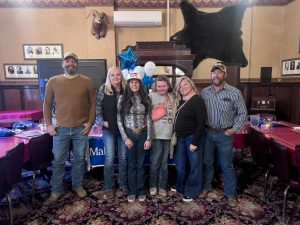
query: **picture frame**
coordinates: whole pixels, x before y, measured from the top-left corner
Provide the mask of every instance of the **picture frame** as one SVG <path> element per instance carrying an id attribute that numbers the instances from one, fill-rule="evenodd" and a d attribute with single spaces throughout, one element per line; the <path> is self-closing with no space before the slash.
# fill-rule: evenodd
<path id="1" fill-rule="evenodd" d="M 24 58 L 25 60 L 42 59 L 62 59 L 63 55 L 63 44 L 23 44 L 23 52 Z"/>
<path id="2" fill-rule="evenodd" d="M 8 64 L 3 64 L 4 72 L 6 80 L 7 79 L 38 79 L 37 66 L 36 64 L 16 64 L 10 63 Z"/>
<path id="3" fill-rule="evenodd" d="M 282 60 L 282 76 L 296 76 L 300 75 L 300 58 L 292 58 L 294 59 L 290 59 Z"/>

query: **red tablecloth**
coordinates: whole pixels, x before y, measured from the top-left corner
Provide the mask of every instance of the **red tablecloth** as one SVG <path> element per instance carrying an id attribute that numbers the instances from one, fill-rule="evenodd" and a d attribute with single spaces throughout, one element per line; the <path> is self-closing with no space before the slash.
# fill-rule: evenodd
<path id="1" fill-rule="evenodd" d="M 29 142 L 30 138 L 21 138 L 13 136 L 11 137 L 6 137 L 0 138 L 0 158 L 4 156 L 5 156 L 6 152 L 10 151 L 20 143 L 23 142 L 25 143 L 25 148 L 23 162 L 24 162 L 28 161 L 30 157 L 29 155 L 29 151 L 26 147 L 28 146 L 26 144 Z M 94 126 L 89 135 L 91 137 L 96 136 L 102 136 L 102 131 L 100 126 L 96 126 L 95 128 Z M 34 128 L 30 130 L 37 130 L 37 128 Z M 43 132 L 45 132 L 44 130 Z"/>
<path id="2" fill-rule="evenodd" d="M 268 138 L 272 138 L 282 145 L 286 147 L 289 153 L 289 158 L 292 165 L 297 166 L 297 160 L 296 153 L 295 148 L 296 150 L 296 145 L 300 145 L 300 133 L 299 133 L 292 131 L 289 133 L 271 133 L 264 135 Z"/>
<path id="3" fill-rule="evenodd" d="M 273 127 L 270 129 L 266 129 L 262 127 L 258 128 L 253 128 L 263 134 L 267 138 L 272 138 L 284 146 L 287 147 L 289 154 L 290 163 L 295 166 L 297 166 L 297 160 L 295 152 L 296 145 L 300 145 L 300 133 L 298 133 L 292 130 L 292 127 L 297 126 L 299 125 L 289 123 L 287 122 L 281 121 L 277 124 L 283 125 L 280 127 Z M 235 134 L 234 133 L 233 147 L 236 148 L 243 148 L 248 147 L 247 135 L 247 131 L 249 127 L 245 126 L 245 128 L 241 131 Z"/>
<path id="4" fill-rule="evenodd" d="M 26 149 L 26 145 L 29 141 L 29 139 L 25 139 L 12 136 L 13 137 L 6 137 L 0 138 L 0 158 L 5 156 L 6 152 L 10 151 L 11 150 L 15 147 L 20 143 L 24 142 L 25 144 L 25 149 L 24 153 L 23 162 L 25 162 L 29 160 L 29 158 L 30 158 L 28 149 Z"/>
<path id="5" fill-rule="evenodd" d="M 23 120 L 27 120 L 38 121 L 43 117 L 43 113 L 42 110 L 20 110 L 16 111 L 0 111 L 0 126 L 5 127 L 9 127 L 14 123 Z"/>

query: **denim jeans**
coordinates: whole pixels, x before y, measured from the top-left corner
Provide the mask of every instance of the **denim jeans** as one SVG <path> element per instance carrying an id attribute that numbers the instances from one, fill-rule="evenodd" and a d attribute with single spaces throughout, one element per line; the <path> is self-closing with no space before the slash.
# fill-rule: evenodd
<path id="1" fill-rule="evenodd" d="M 203 189 L 207 190 L 211 190 L 211 183 L 213 178 L 214 170 L 214 155 L 215 149 L 217 152 L 218 162 L 219 162 L 224 178 L 224 195 L 227 197 L 233 197 L 236 193 L 236 182 L 235 173 L 232 161 L 233 157 L 232 152 L 232 147 L 233 137 L 228 136 L 223 132 L 218 132 L 210 130 L 207 130 L 207 134 L 206 143 L 204 154 L 204 182 Z"/>
<path id="2" fill-rule="evenodd" d="M 204 145 L 205 139 L 205 135 L 203 135 L 197 146 L 197 150 L 193 152 L 188 149 L 192 141 L 193 135 L 189 135 L 187 136 L 178 136 L 177 140 L 177 144 L 175 154 L 175 162 L 177 174 L 176 190 L 180 193 L 192 198 L 196 198 L 202 188 L 202 179 L 203 159 Z"/>
<path id="3" fill-rule="evenodd" d="M 127 157 L 128 163 L 128 195 L 133 195 L 137 196 L 144 195 L 146 194 L 145 185 L 145 157 L 146 151 L 144 148 L 144 144 L 147 138 L 147 132 L 145 131 L 138 135 L 134 133 L 131 130 L 127 129 L 126 133 L 128 137 L 133 143 L 134 144 L 132 148 L 130 149 L 126 148 Z"/>
<path id="4" fill-rule="evenodd" d="M 150 188 L 154 187 L 155 188 L 165 189 L 166 191 L 168 179 L 168 158 L 170 146 L 170 140 L 155 139 L 152 143 L 153 143 L 150 156 L 150 162 L 151 160 L 150 169 L 150 178 L 149 182 L 150 184 Z"/>
<path id="5" fill-rule="evenodd" d="M 104 177 L 104 191 L 113 190 L 114 186 L 114 181 L 113 177 L 114 173 L 114 166 L 116 150 L 118 151 L 118 179 L 119 187 L 123 189 L 127 189 L 127 163 L 125 145 L 120 134 L 118 135 L 114 134 L 114 133 L 107 129 L 103 129 L 103 137 L 105 148 L 105 154 Z"/>
<path id="6" fill-rule="evenodd" d="M 57 127 L 56 129 L 57 135 L 53 136 L 53 150 L 54 158 L 52 162 L 52 168 L 53 174 L 51 178 L 51 193 L 63 193 L 63 179 L 65 171 L 65 161 L 67 157 L 69 150 L 70 141 L 72 141 L 73 147 L 73 152 L 74 160 L 72 164 L 72 188 L 75 189 L 83 186 L 83 178 L 85 171 L 85 152 L 87 147 L 88 139 L 88 135 L 79 133 L 84 129 L 83 125 L 77 127 L 71 128 Z"/>

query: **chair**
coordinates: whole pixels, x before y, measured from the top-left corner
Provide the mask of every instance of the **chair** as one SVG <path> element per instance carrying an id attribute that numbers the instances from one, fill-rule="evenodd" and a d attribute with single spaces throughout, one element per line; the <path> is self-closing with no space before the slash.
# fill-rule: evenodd
<path id="1" fill-rule="evenodd" d="M 298 164 L 296 173 L 297 173 L 295 177 L 292 176 L 291 169 L 289 165 L 289 161 L 288 154 L 286 147 L 283 146 L 275 141 L 276 140 L 271 139 L 270 144 L 271 149 L 272 153 L 273 163 L 274 166 L 272 171 L 279 181 L 287 185 L 284 191 L 283 211 L 282 214 L 284 221 L 286 218 L 286 214 L 287 196 L 289 189 L 292 188 L 300 190 L 300 149 L 297 149 L 296 151 L 298 162 L 297 161 Z M 273 185 L 274 179 L 273 179 L 271 184 L 270 193 L 271 194 L 272 189 Z"/>
<path id="2" fill-rule="evenodd" d="M 299 191 L 300 187 L 300 145 L 297 145 L 296 148 L 297 165 L 297 180 L 298 186 L 297 188 Z M 298 207 L 300 204 L 300 195 L 296 200 L 294 204 L 293 211 L 293 212 L 289 221 L 288 220 L 289 224 L 292 224 L 293 223 L 293 219 L 294 217 L 300 209 Z M 295 182 L 294 185 L 296 184 Z"/>
<path id="3" fill-rule="evenodd" d="M 9 216 L 10 224 L 12 225 L 13 223 L 12 206 L 12 201 L 9 192 L 14 184 L 17 184 L 22 178 L 21 174 L 22 170 L 22 166 L 24 153 L 24 143 L 20 143 L 20 144 L 10 151 L 9 150 L 3 159 L 3 161 L 0 165 L 1 165 L 1 171 L 3 170 L 4 172 L 2 177 L 1 175 L 1 185 L 3 188 L 3 193 L 6 193 L 7 201 L 8 199 L 9 211 Z"/>
<path id="4" fill-rule="evenodd" d="M 3 198 L 4 198 L 5 194 L 5 183 L 6 169 L 5 171 L 6 166 L 5 161 L 6 163 L 5 157 L 1 157 L 0 160 L 0 203 Z"/>
<path id="5" fill-rule="evenodd" d="M 273 166 L 270 163 L 270 159 L 268 151 L 269 148 L 268 141 L 264 136 L 263 134 L 257 131 L 252 128 L 249 128 L 248 137 L 249 145 L 251 150 L 251 154 L 254 162 L 256 166 L 266 169 L 265 175 L 264 190 L 264 199 L 266 199 L 267 193 L 267 184 L 270 170 Z"/>
<path id="6" fill-rule="evenodd" d="M 51 136 L 47 133 L 37 137 L 35 137 L 30 140 L 26 147 L 28 148 L 30 156 L 30 160 L 26 162 L 23 166 L 26 170 L 34 171 L 33 172 L 32 193 L 32 203 L 34 207 L 35 199 L 35 191 L 36 171 L 38 170 L 47 169 L 47 167 L 52 164 L 51 163 L 53 159 L 52 146 L 53 146 L 52 141 L 52 136 Z"/>

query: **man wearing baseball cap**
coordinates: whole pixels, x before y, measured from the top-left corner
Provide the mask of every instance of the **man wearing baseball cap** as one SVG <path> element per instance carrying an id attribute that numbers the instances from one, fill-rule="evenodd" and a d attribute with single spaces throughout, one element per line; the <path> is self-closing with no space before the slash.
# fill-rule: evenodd
<path id="1" fill-rule="evenodd" d="M 219 62 L 212 66 L 211 71 L 211 76 L 212 84 L 201 92 L 205 101 L 207 110 L 207 131 L 206 144 L 204 150 L 204 166 L 203 191 L 199 197 L 206 197 L 207 193 L 212 189 L 211 184 L 214 171 L 214 155 L 216 150 L 224 179 L 224 194 L 230 207 L 236 207 L 237 203 L 236 196 L 236 182 L 235 173 L 232 162 L 232 150 L 233 134 L 242 129 L 246 120 L 247 112 L 243 97 L 240 91 L 236 88 L 226 83 L 227 72 L 226 71 L 226 67 L 223 63 Z"/>
<path id="2" fill-rule="evenodd" d="M 73 149 L 72 148 L 74 159 L 72 165 L 72 188 L 80 198 L 84 198 L 87 194 L 83 187 L 83 178 L 85 170 L 85 152 L 88 142 L 88 136 L 95 119 L 95 88 L 90 78 L 77 74 L 78 64 L 78 58 L 76 54 L 68 51 L 64 56 L 62 66 L 64 70 L 64 74 L 55 76 L 49 79 L 47 83 L 43 108 L 45 121 L 48 133 L 53 137 L 53 152 L 54 158 L 52 162 L 52 168 L 53 174 L 51 178 L 51 195 L 45 204 L 49 204 L 59 199 L 63 193 L 63 180 L 65 169 L 65 160 L 68 154 L 70 141 L 72 141 Z M 52 109 L 55 101 L 55 115 L 57 123 L 55 124 L 52 123 Z"/>

